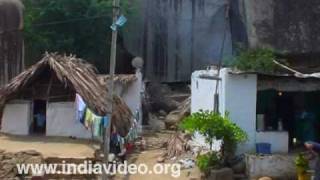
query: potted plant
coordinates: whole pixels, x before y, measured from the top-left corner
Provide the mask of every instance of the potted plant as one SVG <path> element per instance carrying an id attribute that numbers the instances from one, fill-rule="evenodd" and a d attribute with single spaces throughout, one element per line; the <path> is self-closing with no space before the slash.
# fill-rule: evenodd
<path id="1" fill-rule="evenodd" d="M 298 180 L 309 180 L 311 179 L 310 175 L 307 171 L 309 170 L 309 162 L 306 157 L 305 157 L 303 153 L 301 153 L 296 157 L 295 161 L 296 169 L 297 167 Z"/>

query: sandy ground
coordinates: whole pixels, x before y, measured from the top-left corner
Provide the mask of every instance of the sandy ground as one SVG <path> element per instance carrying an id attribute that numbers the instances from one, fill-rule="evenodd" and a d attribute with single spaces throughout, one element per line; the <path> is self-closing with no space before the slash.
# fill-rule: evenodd
<path id="1" fill-rule="evenodd" d="M 0 148 L 8 152 L 16 152 L 26 150 L 35 150 L 43 154 L 44 157 L 78 158 L 82 158 L 93 157 L 95 149 L 98 148 L 98 145 L 93 143 L 88 140 L 83 140 L 58 137 L 30 136 L 15 136 L 0 134 Z M 128 156 L 128 162 L 131 163 L 138 164 L 143 163 L 147 165 L 149 170 L 157 163 L 157 159 L 162 155 L 165 150 L 162 146 L 164 142 L 168 139 L 173 132 L 166 131 L 158 133 L 150 132 L 143 135 L 146 140 L 147 144 L 147 148 L 142 151 L 136 151 Z M 112 179 L 119 180 L 169 180 L 173 179 L 178 180 L 195 180 L 200 179 L 200 172 L 197 168 L 187 169 L 182 170 L 180 176 L 177 178 L 173 177 L 169 167 L 167 174 L 151 174 L 141 175 L 141 174 L 125 176 L 117 175 Z M 163 163 L 168 164 L 173 164 L 167 160 Z"/>
<path id="2" fill-rule="evenodd" d="M 56 137 L 34 136 L 15 136 L 0 134 L 0 148 L 8 152 L 16 152 L 26 150 L 35 150 L 43 154 L 44 157 L 50 157 L 73 158 L 89 158 L 94 157 L 94 152 L 97 145 L 92 143 L 88 140 L 83 140 L 60 137 Z"/>
<path id="3" fill-rule="evenodd" d="M 153 168 L 153 167 L 157 162 L 158 157 L 162 155 L 163 154 L 165 150 L 162 146 L 164 142 L 168 139 L 173 132 L 168 131 L 164 131 L 162 132 L 154 133 L 150 133 L 150 132 L 143 135 L 143 136 L 146 140 L 147 144 L 147 149 L 143 151 L 139 151 L 132 154 L 130 156 L 127 162 L 137 164 L 144 163 L 147 165 L 149 170 Z M 196 168 L 189 169 L 185 169 L 181 171 L 180 177 L 174 178 L 171 173 L 158 175 L 157 174 L 153 174 L 141 175 L 141 174 L 125 176 L 118 176 L 113 179 L 118 180 L 192 180 L 200 180 L 200 173 L 199 169 L 195 167 Z M 161 164 L 170 164 L 173 162 L 171 162 L 167 160 Z"/>

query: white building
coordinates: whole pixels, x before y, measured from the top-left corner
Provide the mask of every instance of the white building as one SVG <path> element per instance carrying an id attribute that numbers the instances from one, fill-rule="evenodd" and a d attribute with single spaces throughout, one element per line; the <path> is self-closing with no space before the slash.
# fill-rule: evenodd
<path id="1" fill-rule="evenodd" d="M 317 120 L 320 112 L 320 103 L 318 103 L 320 99 L 320 91 L 319 79 L 312 77 L 301 78 L 294 75 L 288 74 L 274 75 L 234 71 L 223 67 L 218 78 L 216 70 L 207 70 L 197 71 L 193 73 L 191 82 L 192 86 L 191 111 L 196 112 L 200 110 L 214 110 L 214 97 L 217 81 L 219 81 L 218 91 L 219 105 L 219 110 L 221 114 L 229 112 L 230 119 L 248 133 L 249 141 L 239 147 L 239 152 L 255 152 L 256 143 L 270 143 L 272 153 L 287 153 L 289 149 L 301 145 L 304 141 L 311 140 L 319 140 L 320 136 L 317 133 L 316 126 L 312 126 L 313 121 L 305 121 L 302 119 L 313 119 Z M 302 116 L 303 112 L 310 115 L 308 118 Z M 301 128 L 304 124 L 305 129 Z"/>

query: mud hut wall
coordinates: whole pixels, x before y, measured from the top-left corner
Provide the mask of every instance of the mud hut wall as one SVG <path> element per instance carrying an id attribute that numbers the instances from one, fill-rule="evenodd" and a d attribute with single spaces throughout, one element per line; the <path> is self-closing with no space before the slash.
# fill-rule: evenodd
<path id="1" fill-rule="evenodd" d="M 49 136 L 65 136 L 67 137 L 72 136 L 74 137 L 87 139 L 91 138 L 91 134 L 90 130 L 87 130 L 84 126 L 76 117 L 76 106 L 75 102 L 49 102 L 47 105 L 47 112 L 46 117 L 47 115 L 46 135 Z"/>
<path id="2" fill-rule="evenodd" d="M 31 124 L 31 115 L 32 105 L 31 101 L 13 101 L 11 102 L 6 104 L 4 110 L 2 120 L 1 128 L 1 132 L 16 135 L 28 135 L 29 133 L 29 128 Z"/>

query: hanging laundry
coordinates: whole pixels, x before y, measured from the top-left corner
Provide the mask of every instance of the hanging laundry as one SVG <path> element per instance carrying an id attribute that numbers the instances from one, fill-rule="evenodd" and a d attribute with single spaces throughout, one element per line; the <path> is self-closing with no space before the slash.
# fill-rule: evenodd
<path id="1" fill-rule="evenodd" d="M 76 106 L 77 110 L 76 119 L 82 123 L 84 125 L 86 129 L 91 131 L 92 137 L 93 138 L 101 138 L 103 134 L 103 129 L 107 126 L 109 122 L 108 117 L 104 117 L 96 115 L 93 111 L 88 108 L 83 99 L 79 94 L 76 94 Z"/>
<path id="2" fill-rule="evenodd" d="M 109 122 L 109 118 L 106 116 L 105 115 L 102 119 L 102 124 L 104 128 L 106 128 Z"/>
<path id="3" fill-rule="evenodd" d="M 137 139 L 138 135 L 138 125 L 136 120 L 134 118 L 134 121 L 132 127 L 131 126 L 130 130 L 128 134 L 125 138 L 125 142 L 127 143 L 131 143 L 135 141 Z"/>
<path id="4" fill-rule="evenodd" d="M 96 137 L 101 137 L 101 133 L 102 134 L 101 132 L 102 130 L 101 126 L 102 118 L 101 116 L 96 116 L 98 115 L 93 114 L 93 135 Z"/>
<path id="5" fill-rule="evenodd" d="M 88 108 L 86 108 L 85 119 L 84 124 L 86 128 L 90 128 L 92 125 L 93 121 L 93 117 L 94 113 Z"/>
<path id="6" fill-rule="evenodd" d="M 84 123 L 85 116 L 86 110 L 86 105 L 84 101 L 80 95 L 78 94 L 76 94 L 76 108 L 77 106 L 76 116 L 77 120 L 81 122 L 83 125 Z"/>

